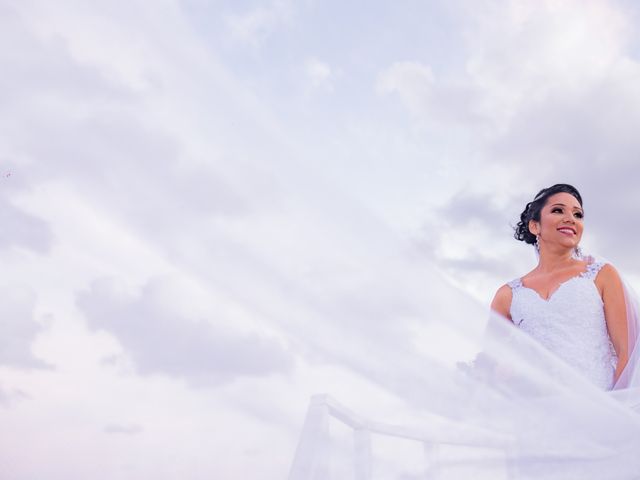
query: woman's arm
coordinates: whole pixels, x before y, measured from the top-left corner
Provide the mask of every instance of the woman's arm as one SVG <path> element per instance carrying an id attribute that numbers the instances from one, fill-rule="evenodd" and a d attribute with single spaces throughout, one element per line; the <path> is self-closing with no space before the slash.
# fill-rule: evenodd
<path id="1" fill-rule="evenodd" d="M 497 291 L 491 304 L 491 309 L 511 321 L 510 309 L 512 298 L 512 291 L 510 287 L 505 284 Z"/>
<path id="2" fill-rule="evenodd" d="M 597 275 L 595 282 L 600 291 L 604 304 L 604 311 L 608 332 L 618 357 L 618 362 L 615 373 L 615 380 L 617 381 L 628 361 L 628 336 L 627 313 L 623 284 L 621 279 L 615 268 L 609 264 L 605 264 Z"/>

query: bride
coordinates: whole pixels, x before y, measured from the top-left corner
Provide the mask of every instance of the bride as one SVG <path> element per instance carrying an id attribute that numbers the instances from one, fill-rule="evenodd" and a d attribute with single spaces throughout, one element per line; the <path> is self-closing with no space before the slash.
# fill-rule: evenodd
<path id="1" fill-rule="evenodd" d="M 352 478 L 354 470 L 338 472 L 339 458 L 355 467 L 355 479 L 391 478 L 492 479 L 632 480 L 640 478 L 640 356 L 637 347 L 638 319 L 635 298 L 612 264 L 581 253 L 579 245 L 585 225 L 581 194 L 571 185 L 560 184 L 541 190 L 526 207 L 514 232 L 516 239 L 535 246 L 539 262 L 529 273 L 502 286 L 493 299 L 488 320 L 485 310 L 466 301 L 460 291 L 430 297 L 423 271 L 410 264 L 398 262 L 395 278 L 389 272 L 388 292 L 400 292 L 394 303 L 398 322 L 392 325 L 410 324 L 403 337 L 389 329 L 388 342 L 365 346 L 368 332 L 393 322 L 366 322 L 367 329 L 348 337 L 348 330 L 340 332 L 347 347 L 340 352 L 353 368 L 375 380 L 381 394 L 345 388 L 336 394 L 358 411 L 349 410 L 329 396 L 315 396 L 310 405 L 290 473 L 289 480 Z M 416 442 L 424 448 L 424 455 L 407 460 L 405 445 L 393 445 L 380 437 Z M 354 433 L 351 441 L 335 436 L 346 428 Z M 336 431 L 330 428 L 333 421 L 342 425 Z M 416 318 L 412 325 L 406 317 Z"/>
<path id="2" fill-rule="evenodd" d="M 581 195 L 572 185 L 556 184 L 539 192 L 523 211 L 515 233 L 516 239 L 535 245 L 538 255 L 538 265 L 526 275 L 501 287 L 492 302 L 492 309 L 504 316 L 560 357 L 581 371 L 599 387 L 609 391 L 619 381 L 628 360 L 629 348 L 629 336 L 624 289 L 619 275 L 612 265 L 589 258 L 582 259 L 579 245 L 584 227 L 584 214 Z"/>

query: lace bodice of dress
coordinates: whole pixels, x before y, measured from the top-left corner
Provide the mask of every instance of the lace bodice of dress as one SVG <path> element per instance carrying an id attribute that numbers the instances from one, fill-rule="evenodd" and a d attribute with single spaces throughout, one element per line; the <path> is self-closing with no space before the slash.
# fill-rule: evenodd
<path id="1" fill-rule="evenodd" d="M 594 280 L 604 263 L 600 262 L 591 262 L 583 273 L 564 282 L 545 300 L 534 290 L 523 285 L 520 278 L 508 283 L 512 290 L 512 300 L 510 312 L 514 324 L 535 338 L 547 348 L 583 373 L 594 383 L 602 389 L 609 390 L 613 385 L 615 367 L 617 360 L 606 326 L 603 303 Z"/>

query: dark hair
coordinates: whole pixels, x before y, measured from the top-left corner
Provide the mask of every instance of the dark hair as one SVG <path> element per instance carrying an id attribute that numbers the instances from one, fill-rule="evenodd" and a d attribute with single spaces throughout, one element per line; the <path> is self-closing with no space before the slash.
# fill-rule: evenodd
<path id="1" fill-rule="evenodd" d="M 531 220 L 540 221 L 540 214 L 542 209 L 546 204 L 549 197 L 558 193 L 568 193 L 575 197 L 582 207 L 582 197 L 576 188 L 568 184 L 557 184 L 548 188 L 544 188 L 535 196 L 533 201 L 529 202 L 520 216 L 520 220 L 514 229 L 514 238 L 520 241 L 523 241 L 528 244 L 536 244 L 536 236 L 529 231 L 529 223 Z"/>

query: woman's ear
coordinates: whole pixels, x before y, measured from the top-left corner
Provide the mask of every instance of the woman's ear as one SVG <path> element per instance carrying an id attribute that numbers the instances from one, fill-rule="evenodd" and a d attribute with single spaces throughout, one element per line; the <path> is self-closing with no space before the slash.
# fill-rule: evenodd
<path id="1" fill-rule="evenodd" d="M 536 236 L 540 233 L 539 223 L 534 220 L 530 220 L 528 224 L 528 228 L 530 233 Z"/>

